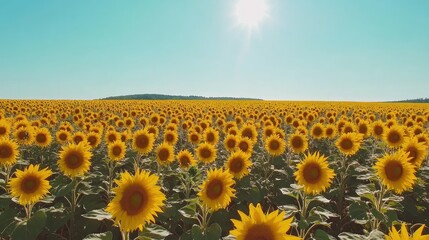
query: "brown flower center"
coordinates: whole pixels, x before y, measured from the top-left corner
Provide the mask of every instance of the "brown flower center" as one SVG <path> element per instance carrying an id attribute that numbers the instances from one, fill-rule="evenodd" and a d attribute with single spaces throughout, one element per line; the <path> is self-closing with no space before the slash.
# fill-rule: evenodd
<path id="1" fill-rule="evenodd" d="M 143 134 L 141 135 L 136 136 L 135 141 L 135 143 L 137 147 L 143 149 L 143 148 L 147 148 L 149 144 L 149 137 Z"/>
<path id="2" fill-rule="evenodd" d="M 207 197 L 213 200 L 219 198 L 217 197 L 221 196 L 223 189 L 223 185 L 221 180 L 215 179 L 208 184 L 207 189 Z"/>
<path id="3" fill-rule="evenodd" d="M 207 148 L 202 148 L 200 151 L 200 155 L 204 158 L 210 158 L 212 154 L 211 150 Z"/>
<path id="4" fill-rule="evenodd" d="M 140 186 L 136 184 L 128 187 L 127 187 L 123 193 L 123 195 L 120 201 L 121 208 L 125 211 L 126 211 L 128 215 L 133 216 L 138 214 L 141 212 L 148 202 L 145 189 L 144 189 Z"/>
<path id="5" fill-rule="evenodd" d="M 31 175 L 24 178 L 21 183 L 21 190 L 25 193 L 29 194 L 33 193 L 37 191 L 40 185 L 40 179 L 35 176 L 31 176 Z"/>
<path id="6" fill-rule="evenodd" d="M 165 148 L 161 148 L 158 153 L 158 158 L 159 156 L 160 161 L 167 161 L 170 155 L 170 154 L 169 150 Z"/>
<path id="7" fill-rule="evenodd" d="M 65 164 L 66 164 L 68 168 L 73 169 L 79 168 L 83 163 L 84 159 L 83 160 L 83 155 L 79 152 L 71 151 L 65 158 Z"/>
<path id="8" fill-rule="evenodd" d="M 402 164 L 396 161 L 391 161 L 386 164 L 384 169 L 386 174 L 386 176 L 389 180 L 394 181 L 396 181 L 400 179 L 403 173 L 403 169 Z"/>
<path id="9" fill-rule="evenodd" d="M 353 148 L 353 143 L 351 139 L 345 138 L 347 139 L 343 139 L 340 143 L 341 148 L 347 150 L 349 150 Z"/>
<path id="10" fill-rule="evenodd" d="M 36 141 L 39 143 L 45 143 L 47 140 L 47 138 L 45 134 L 41 133 L 40 133 L 36 135 Z"/>
<path id="11" fill-rule="evenodd" d="M 292 138 L 291 144 L 293 148 L 301 148 L 303 145 L 303 141 L 301 137 L 300 136 L 296 136 Z"/>
<path id="12" fill-rule="evenodd" d="M 112 148 L 112 152 L 114 156 L 118 156 L 121 155 L 122 151 L 122 148 L 119 146 L 115 146 Z"/>
<path id="13" fill-rule="evenodd" d="M 312 184 L 317 183 L 321 177 L 321 170 L 319 165 L 315 163 L 311 163 L 306 166 L 305 167 L 303 172 L 304 178 L 306 181 Z"/>
<path id="14" fill-rule="evenodd" d="M 271 141 L 270 140 L 269 147 L 271 150 L 278 150 L 280 147 L 280 143 L 276 140 L 275 139 Z"/>
<path id="15" fill-rule="evenodd" d="M 1 145 L 0 146 L 0 158 L 5 158 L 3 159 L 9 158 L 12 154 L 13 153 L 12 149 L 9 145 L 3 144 Z"/>
<path id="16" fill-rule="evenodd" d="M 245 235 L 244 239 L 249 240 L 275 240 L 274 235 L 271 228 L 267 225 L 263 223 L 261 224 L 256 224 L 250 227 L 247 232 L 246 237 Z"/>
<path id="17" fill-rule="evenodd" d="M 231 159 L 231 161 L 229 167 L 230 170 L 235 173 L 238 173 L 242 171 L 244 165 L 243 162 L 245 160 L 241 159 L 243 158 L 238 157 Z"/>

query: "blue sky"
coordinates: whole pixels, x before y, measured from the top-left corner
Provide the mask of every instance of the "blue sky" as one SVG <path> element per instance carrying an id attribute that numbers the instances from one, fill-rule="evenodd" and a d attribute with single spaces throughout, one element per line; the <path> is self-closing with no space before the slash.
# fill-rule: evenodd
<path id="1" fill-rule="evenodd" d="M 429 97 L 429 1 L 369 0 L 350 1 L 338 0 L 266 0 L 270 7 L 269 16 L 252 33 L 237 24 L 233 13 L 237 0 L 182 0 L 178 1 L 156 0 L 117 1 L 113 0 L 77 0 L 69 1 L 47 0 L 42 1 L 0 0 L 0 99 L 95 99 L 109 96 L 144 93 L 184 95 L 247 97 L 281 100 L 331 100 L 376 101 Z"/>

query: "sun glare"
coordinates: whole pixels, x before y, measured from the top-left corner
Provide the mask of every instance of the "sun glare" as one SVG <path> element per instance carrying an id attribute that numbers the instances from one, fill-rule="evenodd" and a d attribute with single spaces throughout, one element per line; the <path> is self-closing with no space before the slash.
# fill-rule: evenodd
<path id="1" fill-rule="evenodd" d="M 238 0 L 238 1 L 235 7 L 235 16 L 237 21 L 239 25 L 251 30 L 258 27 L 259 25 L 268 15 L 269 8 L 266 0 Z"/>

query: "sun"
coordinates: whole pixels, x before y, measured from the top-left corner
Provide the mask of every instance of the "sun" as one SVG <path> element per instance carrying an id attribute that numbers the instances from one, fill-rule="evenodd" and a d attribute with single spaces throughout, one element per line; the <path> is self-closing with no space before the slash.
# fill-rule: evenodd
<path id="1" fill-rule="evenodd" d="M 268 16 L 269 8 L 268 3 L 267 5 L 267 0 L 238 0 L 238 1 L 235 7 L 235 16 L 238 24 L 250 30 L 257 28 L 262 21 Z"/>

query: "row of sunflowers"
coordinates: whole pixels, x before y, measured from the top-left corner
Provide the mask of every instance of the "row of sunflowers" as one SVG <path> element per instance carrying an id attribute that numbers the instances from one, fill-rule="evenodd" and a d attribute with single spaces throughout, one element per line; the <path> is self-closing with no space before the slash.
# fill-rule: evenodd
<path id="1" fill-rule="evenodd" d="M 427 104 L 295 102 L 253 101 L 76 101 L 0 100 L 0 238 L 8 239 L 256 239 L 428 239 L 429 209 L 429 168 L 428 163 L 429 141 L 429 109 Z"/>

